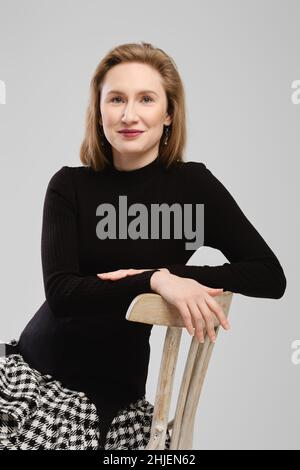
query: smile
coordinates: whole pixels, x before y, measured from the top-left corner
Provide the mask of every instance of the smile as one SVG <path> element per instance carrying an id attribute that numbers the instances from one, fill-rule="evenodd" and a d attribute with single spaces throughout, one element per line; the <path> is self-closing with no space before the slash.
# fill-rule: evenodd
<path id="1" fill-rule="evenodd" d="M 121 135 L 127 138 L 131 138 L 136 137 L 144 133 L 142 132 L 120 132 Z"/>

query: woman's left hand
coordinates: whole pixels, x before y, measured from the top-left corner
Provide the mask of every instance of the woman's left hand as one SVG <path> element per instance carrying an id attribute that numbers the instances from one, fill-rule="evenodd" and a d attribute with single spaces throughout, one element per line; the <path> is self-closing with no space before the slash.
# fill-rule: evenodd
<path id="1" fill-rule="evenodd" d="M 141 273 L 148 270 L 152 270 L 156 268 L 154 268 L 146 269 L 135 269 L 131 268 L 133 269 L 121 269 L 114 271 L 104 273 L 100 273 L 96 275 L 101 279 L 106 280 L 118 280 L 124 277 Z M 168 269 L 166 268 L 157 268 L 168 273 L 170 273 Z"/>

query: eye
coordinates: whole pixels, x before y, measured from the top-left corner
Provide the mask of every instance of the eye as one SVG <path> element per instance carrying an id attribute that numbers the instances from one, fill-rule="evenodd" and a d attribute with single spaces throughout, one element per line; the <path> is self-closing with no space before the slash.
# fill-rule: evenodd
<path id="1" fill-rule="evenodd" d="M 154 100 L 148 95 L 146 95 L 142 98 L 149 98 L 151 102 L 152 101 Z"/>
<path id="2" fill-rule="evenodd" d="M 150 101 L 146 101 L 146 102 L 150 102 L 154 100 L 148 95 L 144 95 L 146 96 L 143 96 L 143 98 L 149 98 Z M 120 96 L 116 96 L 114 97 L 113 97 L 111 101 L 114 102 L 114 100 L 118 99 L 122 99 L 121 98 Z"/>
<path id="3" fill-rule="evenodd" d="M 111 101 L 114 102 L 114 100 L 119 98 L 121 97 L 113 97 Z"/>

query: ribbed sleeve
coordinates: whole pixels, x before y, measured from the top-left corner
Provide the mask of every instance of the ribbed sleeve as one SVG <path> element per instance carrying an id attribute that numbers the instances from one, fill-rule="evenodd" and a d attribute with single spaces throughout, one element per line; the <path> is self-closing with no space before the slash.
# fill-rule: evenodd
<path id="1" fill-rule="evenodd" d="M 229 291 L 255 297 L 261 297 L 278 299 L 282 297 L 286 288 L 286 279 L 282 267 L 274 253 L 263 238 L 247 218 L 233 197 L 225 187 L 206 167 L 203 163 L 189 162 L 186 166 L 186 182 L 193 191 L 193 198 L 195 203 L 204 203 L 204 245 L 219 249 L 230 262 L 219 266 L 193 266 L 174 264 L 165 266 L 175 275 L 191 278 L 210 287 L 222 288 Z"/>
<path id="2" fill-rule="evenodd" d="M 82 276 L 79 271 L 78 248 L 78 222 L 75 190 L 72 181 L 71 168 L 64 166 L 51 177 L 47 188 L 44 202 L 41 244 L 41 250 L 44 286 L 46 298 L 55 316 L 74 316 L 99 315 L 106 309 L 113 308 L 116 312 L 119 306 L 124 308 L 124 304 L 128 304 L 139 294 L 151 292 L 150 281 L 152 275 L 156 269 L 131 276 L 115 281 L 107 280 L 102 280 L 95 275 Z M 121 308 L 120 312 L 124 317 L 124 312 Z"/>

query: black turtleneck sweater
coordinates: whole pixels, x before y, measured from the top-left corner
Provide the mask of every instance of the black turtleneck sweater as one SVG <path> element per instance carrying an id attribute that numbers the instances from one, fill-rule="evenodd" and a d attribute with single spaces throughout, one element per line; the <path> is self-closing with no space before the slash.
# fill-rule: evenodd
<path id="1" fill-rule="evenodd" d="M 175 162 L 167 170 L 158 157 L 154 161 L 138 169 L 127 171 L 117 170 L 113 165 L 98 173 L 89 167 L 63 167 L 52 176 L 48 185 L 44 202 L 41 247 L 43 274 L 46 300 L 27 325 L 21 334 L 18 346 L 21 353 L 31 366 L 60 380 L 70 388 L 86 391 L 105 415 L 107 424 L 119 408 L 144 395 L 150 354 L 149 338 L 152 326 L 127 321 L 125 317 L 130 302 L 139 294 L 151 292 L 150 280 L 155 268 L 165 267 L 178 276 L 191 278 L 205 285 L 253 297 L 280 298 L 285 293 L 286 279 L 277 257 L 244 214 L 229 192 L 202 162 Z M 193 206 L 193 230 L 197 224 L 196 205 L 204 205 L 204 245 L 219 249 L 230 262 L 217 266 L 185 266 L 198 247 L 187 249 L 192 240 L 186 238 L 187 230 L 183 229 L 181 238 L 175 237 L 175 230 L 164 238 L 159 227 L 159 237 L 151 237 L 151 228 L 154 224 L 151 214 L 151 205 L 166 203 L 169 208 L 176 203 L 182 208 L 182 221 L 185 206 Z M 115 281 L 100 279 L 97 274 L 122 268 L 143 268 L 152 270 Z M 142 204 L 148 211 L 142 220 L 142 226 L 132 225 L 130 235 L 124 236 L 124 224 L 128 227 L 140 214 L 132 204 Z M 120 195 L 129 212 L 119 225 Z M 110 211 L 110 224 L 107 238 L 103 235 L 105 228 L 103 222 L 108 213 L 104 210 Z M 143 237 L 132 235 L 143 228 Z M 114 208 L 116 217 L 112 216 Z"/>

